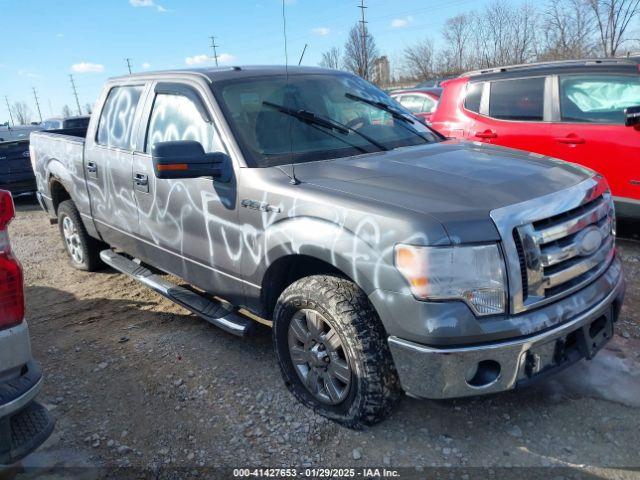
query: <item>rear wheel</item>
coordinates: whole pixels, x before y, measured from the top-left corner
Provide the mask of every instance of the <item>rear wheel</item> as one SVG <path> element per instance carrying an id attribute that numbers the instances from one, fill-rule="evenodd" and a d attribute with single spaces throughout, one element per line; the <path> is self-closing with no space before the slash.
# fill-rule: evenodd
<path id="1" fill-rule="evenodd" d="M 274 345 L 285 383 L 296 398 L 320 414 L 353 428 L 357 428 L 379 422 L 389 414 L 400 394 L 397 376 L 388 347 L 386 336 L 380 320 L 364 292 L 348 279 L 332 276 L 310 276 L 297 281 L 286 289 L 278 300 L 274 316 Z"/>
<path id="2" fill-rule="evenodd" d="M 72 266 L 78 269 L 88 271 L 94 271 L 104 267 L 99 255 L 101 248 L 101 243 L 97 240 L 88 235 L 77 209 L 72 200 L 64 200 L 58 207 L 58 222 L 60 233 L 68 255 L 71 261 Z"/>

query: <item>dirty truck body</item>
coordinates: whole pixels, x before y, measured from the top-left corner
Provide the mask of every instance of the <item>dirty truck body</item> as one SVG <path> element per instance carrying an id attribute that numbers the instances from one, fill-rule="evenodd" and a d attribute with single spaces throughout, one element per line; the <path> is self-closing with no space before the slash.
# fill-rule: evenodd
<path id="1" fill-rule="evenodd" d="M 614 210 L 606 180 L 590 170 L 524 152 L 443 138 L 412 118 L 380 90 L 349 74 L 310 68 L 243 68 L 165 72 L 112 79 L 105 87 L 86 131 L 37 132 L 30 139 L 41 205 L 58 224 L 74 266 L 94 270 L 102 260 L 232 333 L 245 334 L 253 324 L 237 312 L 240 307 L 273 322 L 274 345 L 286 384 L 298 399 L 325 415 L 352 426 L 383 419 L 401 389 L 413 397 L 450 398 L 508 390 L 558 370 L 581 358 L 591 358 L 611 337 L 624 295 L 624 281 L 614 242 Z M 146 266 L 176 275 L 195 288 L 175 287 Z"/>

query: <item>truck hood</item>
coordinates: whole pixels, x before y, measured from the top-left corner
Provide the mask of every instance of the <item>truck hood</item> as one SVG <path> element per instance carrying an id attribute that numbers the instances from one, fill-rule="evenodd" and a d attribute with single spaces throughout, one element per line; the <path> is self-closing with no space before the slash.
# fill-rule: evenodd
<path id="1" fill-rule="evenodd" d="M 500 239 L 489 214 L 494 209 L 522 202 L 567 188 L 592 176 L 593 172 L 578 166 L 537 154 L 472 142 L 451 140 L 442 143 L 397 149 L 392 151 L 296 165 L 295 174 L 300 181 L 365 199 L 370 202 L 380 202 L 434 217 L 444 226 L 452 242 L 457 243 Z"/>

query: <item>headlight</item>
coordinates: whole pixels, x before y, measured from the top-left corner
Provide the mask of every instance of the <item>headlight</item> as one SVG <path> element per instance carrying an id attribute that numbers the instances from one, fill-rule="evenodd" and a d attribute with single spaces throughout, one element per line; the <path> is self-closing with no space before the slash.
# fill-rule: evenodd
<path id="1" fill-rule="evenodd" d="M 395 249 L 395 260 L 397 268 L 407 281 L 414 296 L 421 300 L 461 300 L 466 302 L 476 315 L 488 315 L 504 313 L 506 304 L 506 279 L 504 261 L 497 244 L 470 246 L 436 247 L 424 247 L 399 244 Z"/>

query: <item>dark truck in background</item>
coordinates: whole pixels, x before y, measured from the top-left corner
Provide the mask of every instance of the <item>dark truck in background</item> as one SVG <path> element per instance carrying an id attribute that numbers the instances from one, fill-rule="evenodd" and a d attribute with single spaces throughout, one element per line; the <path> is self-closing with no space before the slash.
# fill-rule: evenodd
<path id="1" fill-rule="evenodd" d="M 6 190 L 10 192 L 15 196 L 26 194 L 33 194 L 36 190 L 36 184 L 35 177 L 30 158 L 29 141 L 28 136 L 26 139 L 7 141 L 0 141 L 0 190 Z"/>
<path id="2" fill-rule="evenodd" d="M 386 417 L 402 389 L 411 396 L 439 399 L 493 393 L 516 388 L 561 369 L 582 358 L 590 359 L 612 336 L 626 289 L 615 245 L 614 207 L 607 182 L 593 171 L 533 154 L 458 140 L 447 140 L 420 122 L 376 87 L 348 73 L 309 68 L 237 67 L 232 68 L 148 73 L 113 79 L 106 84 L 86 131 L 36 132 L 31 137 L 39 201 L 57 224 L 73 266 L 92 271 L 107 263 L 230 333 L 244 335 L 256 327 L 255 316 L 272 323 L 274 349 L 287 387 L 305 405 L 352 428 Z M 158 270 L 179 277 L 191 287 L 174 285 Z"/>

